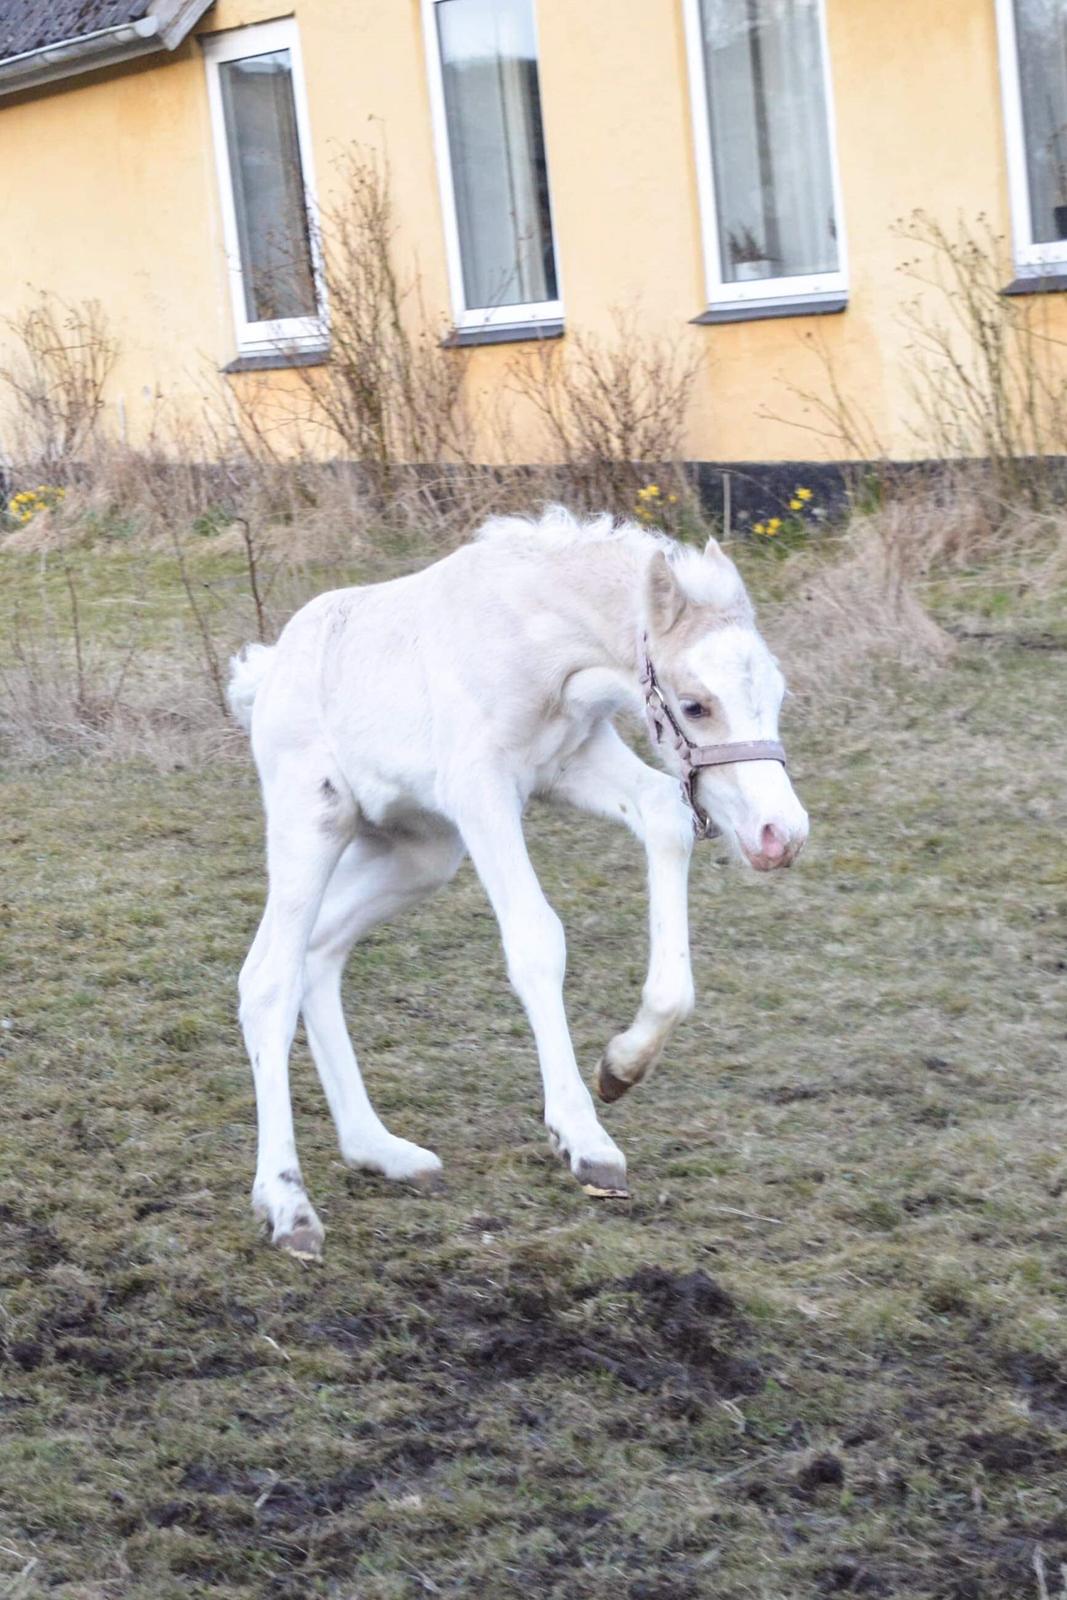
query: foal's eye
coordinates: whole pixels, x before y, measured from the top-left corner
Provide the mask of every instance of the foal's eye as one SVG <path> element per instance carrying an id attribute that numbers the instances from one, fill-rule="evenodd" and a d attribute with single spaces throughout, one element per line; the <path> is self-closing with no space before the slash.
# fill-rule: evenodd
<path id="1" fill-rule="evenodd" d="M 708 708 L 700 702 L 692 701 L 683 701 L 680 708 L 687 719 L 696 720 L 706 718 L 709 714 Z"/>

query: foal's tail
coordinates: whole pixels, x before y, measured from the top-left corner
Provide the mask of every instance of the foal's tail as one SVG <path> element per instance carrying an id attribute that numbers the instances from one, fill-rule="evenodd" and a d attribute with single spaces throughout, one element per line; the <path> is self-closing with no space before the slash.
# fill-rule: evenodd
<path id="1" fill-rule="evenodd" d="M 234 720 L 246 730 L 250 730 L 255 697 L 274 653 L 274 647 L 258 643 L 248 643 L 230 660 L 230 675 L 226 693 L 227 702 Z"/>

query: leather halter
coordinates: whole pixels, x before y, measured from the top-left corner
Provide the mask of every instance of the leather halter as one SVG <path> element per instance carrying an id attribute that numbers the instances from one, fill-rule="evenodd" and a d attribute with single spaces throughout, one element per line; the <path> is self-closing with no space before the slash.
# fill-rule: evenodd
<path id="1" fill-rule="evenodd" d="M 693 814 L 695 834 L 698 840 L 715 837 L 719 831 L 695 798 L 696 775 L 704 768 L 756 761 L 772 760 L 787 766 L 784 746 L 778 741 L 742 741 L 705 745 L 694 744 L 678 722 L 658 682 L 649 652 L 647 634 L 642 641 L 643 668 L 639 678 L 644 692 L 646 717 L 653 743 L 658 746 L 667 745 L 673 749 L 684 770 L 681 782 L 683 795 Z"/>

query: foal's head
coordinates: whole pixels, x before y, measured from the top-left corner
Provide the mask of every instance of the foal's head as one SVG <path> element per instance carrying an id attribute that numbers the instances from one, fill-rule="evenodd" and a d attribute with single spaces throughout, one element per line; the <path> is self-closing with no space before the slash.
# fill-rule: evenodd
<path id="1" fill-rule="evenodd" d="M 645 613 L 649 652 L 660 686 L 681 728 L 695 745 L 776 740 L 785 684 L 780 670 L 756 628 L 753 611 L 736 567 L 712 538 L 702 555 L 687 552 L 670 562 L 661 551 L 653 555 L 646 578 Z M 703 768 L 697 778 L 696 799 L 732 846 L 756 869 L 766 871 L 792 864 L 806 841 L 809 821 L 783 766 L 772 759 Z"/>

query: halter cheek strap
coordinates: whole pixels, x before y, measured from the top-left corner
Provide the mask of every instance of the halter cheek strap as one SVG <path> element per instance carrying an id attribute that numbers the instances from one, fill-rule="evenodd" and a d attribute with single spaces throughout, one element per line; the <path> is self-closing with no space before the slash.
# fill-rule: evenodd
<path id="1" fill-rule="evenodd" d="M 658 682 L 648 649 L 647 635 L 642 642 L 643 665 L 640 680 L 644 692 L 646 717 L 653 744 L 673 749 L 683 768 L 682 792 L 693 814 L 695 831 L 698 840 L 714 837 L 719 831 L 697 801 L 695 792 L 696 778 L 700 769 L 746 762 L 772 760 L 786 766 L 786 755 L 783 745 L 777 741 L 742 741 L 705 745 L 694 744 L 679 724 Z"/>

